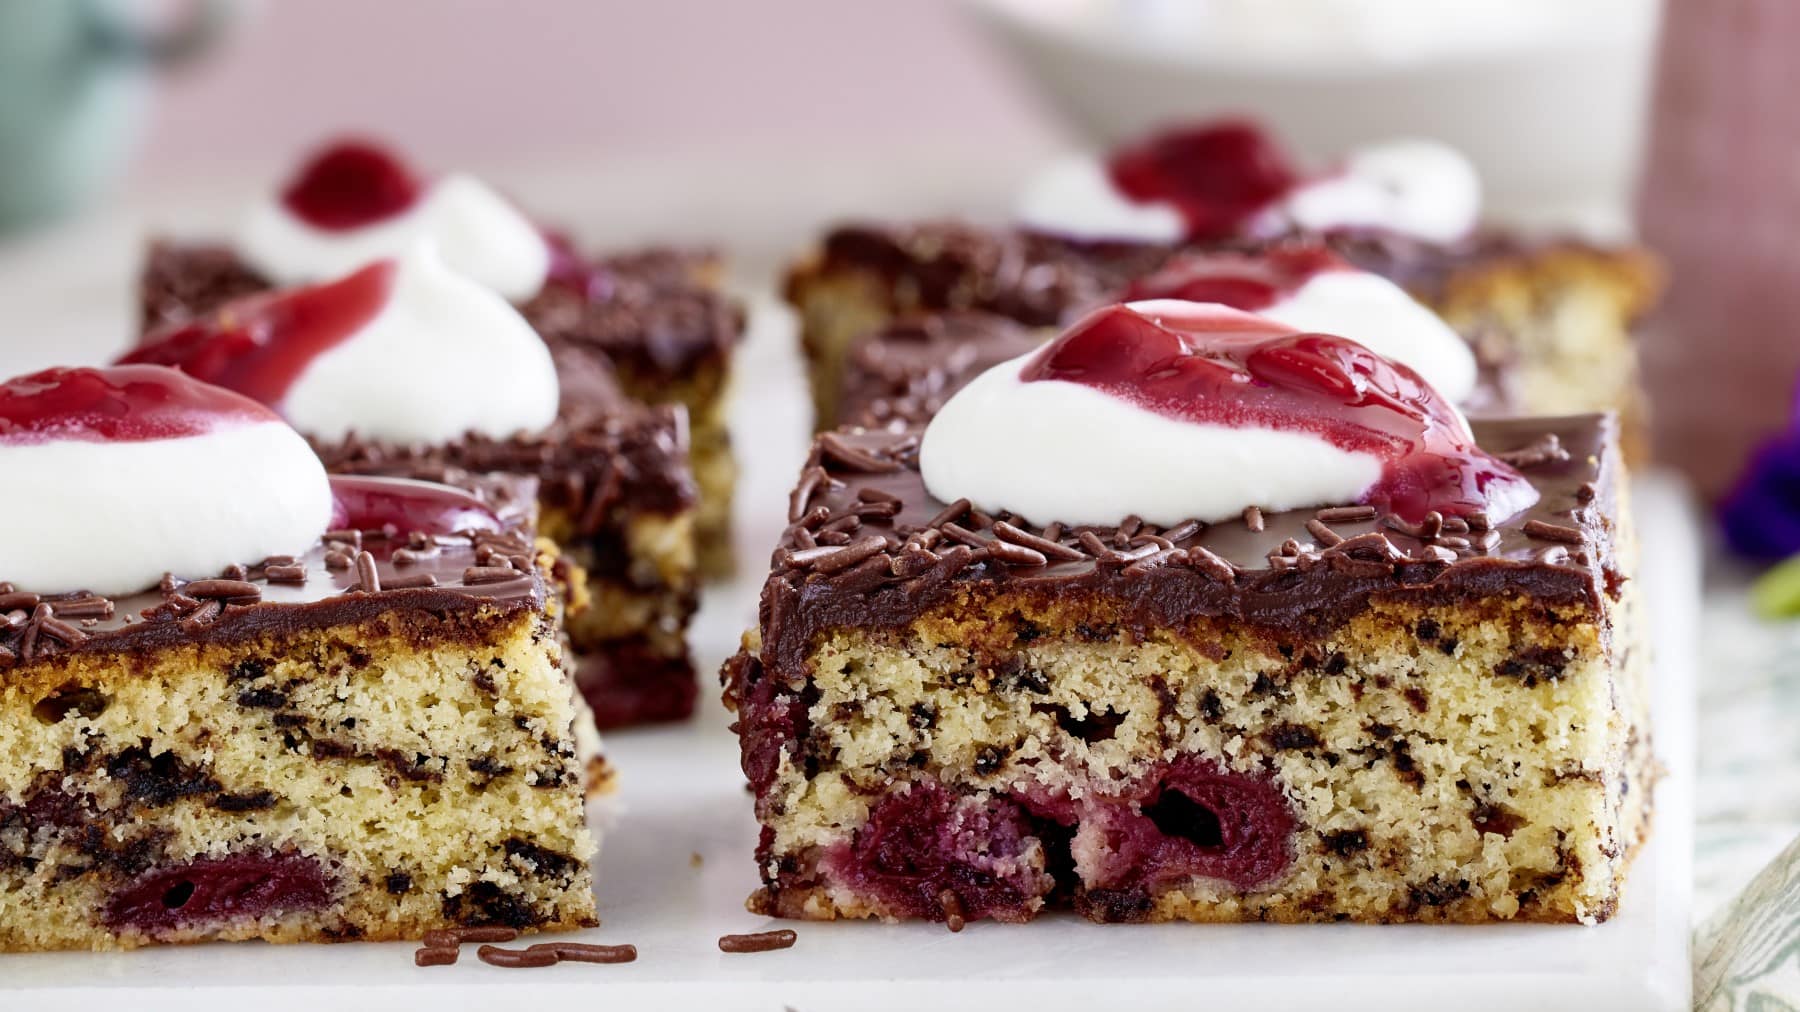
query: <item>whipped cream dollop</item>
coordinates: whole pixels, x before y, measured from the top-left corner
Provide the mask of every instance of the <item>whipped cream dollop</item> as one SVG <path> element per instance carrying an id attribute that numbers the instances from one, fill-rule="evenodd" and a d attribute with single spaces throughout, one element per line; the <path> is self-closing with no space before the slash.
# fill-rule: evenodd
<path id="1" fill-rule="evenodd" d="M 1103 306 L 1043 348 L 988 370 L 956 394 L 929 424 L 920 449 L 921 472 L 931 495 L 947 502 L 966 497 L 984 511 L 1010 510 L 1036 523 L 1115 524 L 1131 514 L 1159 525 L 1232 519 L 1251 506 L 1274 511 L 1365 502 L 1415 521 L 1430 511 L 1504 519 L 1535 502 L 1536 492 L 1515 470 L 1478 449 L 1463 417 L 1418 375 L 1345 338 L 1298 332 L 1283 324 L 1217 304 L 1153 301 Z M 1079 480 L 1070 478 L 1069 462 L 1080 461 Z"/>
<path id="2" fill-rule="evenodd" d="M 548 347 L 527 321 L 500 294 L 447 267 L 430 243 L 414 246 L 399 260 L 378 260 L 339 280 L 251 297 L 230 304 L 204 318 L 152 335 L 120 362 L 169 365 L 272 406 L 297 428 L 315 438 L 338 441 L 353 432 L 370 439 L 440 444 L 473 432 L 495 438 L 544 429 L 556 418 L 559 401 L 558 375 Z"/>
<path id="3" fill-rule="evenodd" d="M 334 509 L 332 491 L 323 467 L 304 439 L 276 415 L 248 398 L 201 383 L 171 369 L 142 365 L 94 369 L 53 369 L 0 383 L 0 473 L 6 474 L 9 494 L 0 497 L 0 527 L 12 533 L 0 541 L 0 578 L 27 592 L 125 594 L 147 590 L 171 573 L 184 578 L 211 578 L 230 565 L 308 551 L 326 530 Z"/>
<path id="4" fill-rule="evenodd" d="M 1067 156 L 1052 162 L 1028 181 L 1017 203 L 1017 218 L 1027 228 L 1085 240 L 1163 243 L 1238 238 L 1266 238 L 1293 231 L 1324 233 L 1351 231 L 1387 232 L 1426 242 L 1449 243 L 1468 235 L 1478 223 L 1481 207 L 1480 179 L 1468 159 L 1449 146 L 1426 139 L 1397 139 L 1354 149 L 1337 165 L 1321 171 L 1302 172 L 1276 142 L 1252 123 L 1231 119 L 1167 130 L 1104 156 Z"/>
<path id="5" fill-rule="evenodd" d="M 396 256 L 425 239 L 435 244 L 448 265 L 517 303 L 537 295 L 550 275 L 555 255 L 550 242 L 536 224 L 481 181 L 460 173 L 423 181 L 389 152 L 366 142 L 345 140 L 316 153 L 282 191 L 253 205 L 237 235 L 237 249 L 250 265 L 281 286 L 339 277 L 376 259 Z"/>
<path id="6" fill-rule="evenodd" d="M 1158 271 L 1129 285 L 1123 301 L 1174 300 L 1217 303 L 1252 313 L 1302 331 L 1346 336 L 1381 356 L 1411 367 L 1435 390 L 1455 403 L 1462 403 L 1473 393 L 1478 377 L 1477 361 L 1467 342 L 1441 318 L 1394 283 L 1378 275 L 1354 267 L 1316 243 L 1283 243 L 1255 253 L 1194 253 L 1177 256 Z"/>

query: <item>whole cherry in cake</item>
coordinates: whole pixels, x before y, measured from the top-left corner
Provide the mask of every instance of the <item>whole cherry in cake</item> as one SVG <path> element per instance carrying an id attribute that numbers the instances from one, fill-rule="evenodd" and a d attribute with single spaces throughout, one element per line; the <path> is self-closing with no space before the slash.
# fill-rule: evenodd
<path id="1" fill-rule="evenodd" d="M 575 691 L 560 654 L 559 602 L 531 520 L 532 482 L 490 478 L 464 489 L 386 478 L 330 478 L 303 438 L 262 404 L 164 367 L 129 364 L 106 369 L 54 369 L 0 383 L 0 463 L 16 482 L 0 509 L 11 536 L 0 547 L 0 841 L 0 950 L 107 948 L 212 940 L 312 941 L 416 937 L 425 930 L 500 923 L 518 929 L 574 928 L 594 923 Z"/>
<path id="2" fill-rule="evenodd" d="M 172 366 L 266 402 L 308 436 L 333 472 L 435 477 L 447 468 L 539 478 L 544 530 L 587 575 L 568 617 L 571 638 L 583 658 L 581 682 L 602 726 L 681 718 L 690 712 L 697 691 L 684 634 L 695 604 L 694 490 L 680 408 L 645 408 L 622 397 L 603 365 L 561 349 L 553 352 L 514 306 L 494 292 L 450 269 L 427 240 L 397 259 L 378 259 L 341 278 L 251 295 L 150 336 L 121 361 Z"/>
<path id="3" fill-rule="evenodd" d="M 1606 415 L 1467 423 L 1418 373 L 1354 343 L 1214 305 L 1153 301 L 1099 307 L 1046 345 L 994 366 L 951 396 L 925 429 L 841 430 L 820 435 L 798 481 L 753 632 L 723 672 L 760 824 L 754 911 L 783 917 L 1022 921 L 1064 904 L 1094 921 L 1599 921 L 1615 912 L 1629 858 L 1644 837 L 1653 769 L 1615 427 Z"/>

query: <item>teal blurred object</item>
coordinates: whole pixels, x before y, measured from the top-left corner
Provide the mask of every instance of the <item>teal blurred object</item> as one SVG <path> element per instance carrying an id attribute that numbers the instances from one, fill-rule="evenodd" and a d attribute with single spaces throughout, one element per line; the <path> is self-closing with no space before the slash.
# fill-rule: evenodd
<path id="1" fill-rule="evenodd" d="M 133 21 L 127 0 L 0 0 L 0 235 L 50 221 L 76 209 L 115 179 L 138 140 L 147 98 L 150 71 L 184 64 L 207 50 L 218 37 L 230 14 L 228 0 L 193 0 L 170 25 L 151 31 Z"/>

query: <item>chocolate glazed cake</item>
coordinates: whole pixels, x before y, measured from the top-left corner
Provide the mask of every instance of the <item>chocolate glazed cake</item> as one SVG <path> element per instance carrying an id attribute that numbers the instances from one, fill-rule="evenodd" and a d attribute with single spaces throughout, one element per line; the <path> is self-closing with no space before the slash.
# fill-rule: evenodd
<path id="1" fill-rule="evenodd" d="M 696 492 L 686 463 L 687 431 L 681 408 L 644 406 L 623 397 L 604 363 L 558 348 L 556 357 L 561 409 L 554 425 L 546 431 L 500 439 L 470 433 L 449 444 L 396 443 L 355 437 L 337 442 L 312 441 L 328 471 L 343 474 L 382 474 L 442 481 L 448 469 L 534 476 L 539 479 L 540 528 L 587 577 L 575 591 L 581 607 L 571 608 L 566 628 L 579 657 L 577 681 L 601 729 L 688 717 L 699 691 L 685 636 L 698 599 L 693 533 Z"/>
<path id="2" fill-rule="evenodd" d="M 121 596 L 28 593 L 0 582 L 0 948 L 0 950 L 103 949 L 210 940 L 326 941 L 415 938 L 432 929 L 477 924 L 552 931 L 596 924 L 572 692 L 559 647 L 558 603 L 525 515 L 514 513 L 505 530 L 458 534 L 339 530 L 310 552 L 233 567 L 220 576 L 168 577 L 157 591 Z M 532 488 L 503 482 L 528 512 Z"/>
<path id="3" fill-rule="evenodd" d="M 1479 445 L 1520 471 L 1540 498 L 1506 521 L 1429 515 L 1417 525 L 1373 506 L 1348 505 L 1160 527 L 1130 517 L 1113 526 L 1040 525 L 933 499 L 920 478 L 917 434 L 849 429 L 820 436 L 794 493 L 755 629 L 722 673 L 761 827 L 754 911 L 782 917 L 1024 921 L 1061 906 L 1097 921 L 1602 921 L 1614 914 L 1629 861 L 1646 832 L 1652 775 L 1628 523 L 1613 419 L 1591 416 L 1475 423 Z"/>
<path id="4" fill-rule="evenodd" d="M 1632 446 L 1640 424 L 1632 327 L 1653 302 L 1661 280 L 1655 263 L 1640 249 L 1603 247 L 1573 240 L 1530 242 L 1490 230 L 1453 245 L 1429 244 L 1381 234 L 1332 236 L 1331 247 L 1352 264 L 1401 284 L 1458 330 L 1472 346 L 1490 394 L 1478 407 L 1483 414 L 1553 414 L 1599 410 L 1620 411 Z M 896 317 L 971 310 L 994 314 L 1033 327 L 1050 327 L 1112 297 L 1185 251 L 1256 247 L 1240 242 L 1182 246 L 1077 240 L 1020 229 L 996 229 L 940 220 L 914 224 L 849 224 L 830 231 L 817 252 L 790 270 L 785 291 L 802 316 L 802 336 L 821 427 L 841 417 L 839 381 L 855 341 Z"/>

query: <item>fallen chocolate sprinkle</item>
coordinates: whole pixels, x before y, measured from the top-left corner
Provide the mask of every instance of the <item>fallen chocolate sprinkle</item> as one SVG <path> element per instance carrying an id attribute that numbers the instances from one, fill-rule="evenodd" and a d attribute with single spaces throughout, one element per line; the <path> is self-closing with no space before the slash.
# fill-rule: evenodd
<path id="1" fill-rule="evenodd" d="M 477 951 L 477 955 L 480 960 L 491 965 L 504 968 L 536 968 L 554 965 L 560 961 L 558 955 L 553 951 L 537 949 L 535 946 L 527 949 L 507 949 L 492 945 L 482 945 Z"/>
<path id="2" fill-rule="evenodd" d="M 1535 519 L 1527 519 L 1521 528 L 1526 535 L 1543 540 L 1554 541 L 1567 544 L 1580 544 L 1584 539 L 1582 532 L 1576 528 L 1551 523 Z"/>
<path id="3" fill-rule="evenodd" d="M 458 961 L 460 950 L 456 947 L 432 947 L 428 946 L 417 949 L 414 954 L 415 967 L 426 967 L 452 965 Z"/>
<path id="4" fill-rule="evenodd" d="M 345 551 L 339 550 L 333 550 L 325 554 L 324 561 L 327 568 L 338 570 L 350 569 L 354 562 L 354 557 Z"/>
<path id="5" fill-rule="evenodd" d="M 1374 506 L 1363 504 L 1322 508 L 1315 513 L 1315 518 L 1323 523 L 1346 523 L 1373 520 L 1378 513 Z"/>
<path id="6" fill-rule="evenodd" d="M 549 951 L 560 962 L 576 962 L 598 964 L 618 964 L 635 962 L 638 956 L 637 948 L 633 944 L 606 945 L 566 942 L 550 942 L 531 945 L 525 951 L 529 953 Z"/>
<path id="7" fill-rule="evenodd" d="M 756 953 L 790 948 L 797 942 L 797 933 L 791 929 L 779 929 L 767 931 L 739 934 L 728 934 L 719 938 L 718 947 L 722 952 L 735 954 Z"/>
<path id="8" fill-rule="evenodd" d="M 462 575 L 464 585 L 481 585 L 511 580 L 517 578 L 518 574 L 509 566 L 472 566 L 466 568 Z"/>
<path id="9" fill-rule="evenodd" d="M 282 565 L 270 565 L 265 570 L 265 577 L 270 583 L 291 584 L 303 584 L 306 580 L 306 570 L 304 566 L 295 564 L 284 564 Z"/>
<path id="10" fill-rule="evenodd" d="M 365 550 L 358 552 L 355 558 L 355 566 L 358 576 L 357 589 L 365 593 L 377 593 L 382 589 L 379 575 L 374 556 L 369 552 Z"/>
<path id="11" fill-rule="evenodd" d="M 1247 528 L 1254 533 L 1261 533 L 1265 528 L 1265 522 L 1263 514 L 1260 508 L 1256 506 L 1249 506 L 1242 512 L 1243 520 Z"/>
<path id="12" fill-rule="evenodd" d="M 383 587 L 390 590 L 415 589 L 419 588 L 434 587 L 438 585 L 438 578 L 432 573 L 415 573 L 403 576 L 393 577 L 384 582 Z"/>

